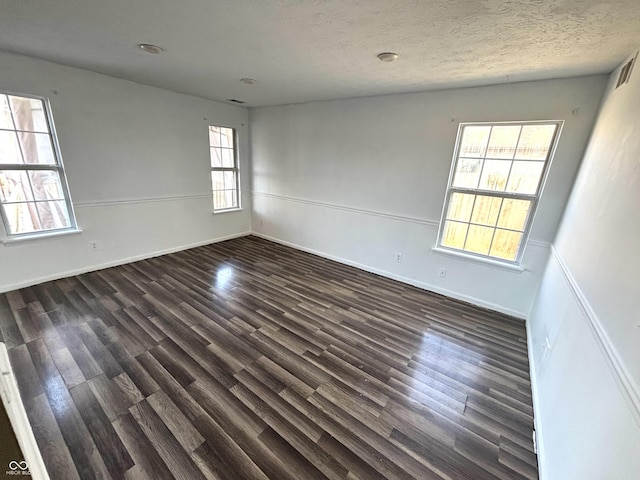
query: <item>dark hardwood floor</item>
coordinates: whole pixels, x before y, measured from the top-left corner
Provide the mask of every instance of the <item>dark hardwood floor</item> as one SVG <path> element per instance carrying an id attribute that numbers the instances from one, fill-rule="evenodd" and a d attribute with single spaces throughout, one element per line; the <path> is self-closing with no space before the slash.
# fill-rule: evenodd
<path id="1" fill-rule="evenodd" d="M 481 309 L 254 237 L 246 237 L 52 282 L 0 295 L 0 327 L 34 433 L 52 479 L 275 479 L 536 479 L 538 474 L 532 443 L 532 407 L 524 322 Z"/>

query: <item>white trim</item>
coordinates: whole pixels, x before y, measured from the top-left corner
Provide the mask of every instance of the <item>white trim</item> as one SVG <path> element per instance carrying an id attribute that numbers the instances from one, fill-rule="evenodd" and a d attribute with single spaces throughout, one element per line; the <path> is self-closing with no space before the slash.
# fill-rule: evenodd
<path id="1" fill-rule="evenodd" d="M 2 293 L 36 285 L 49 281 L 61 279 L 86 273 L 155 257 L 202 246 L 250 235 L 251 231 L 246 231 L 238 233 L 185 245 L 178 246 L 111 261 L 96 265 L 93 265 L 58 273 L 32 279 L 15 284 L 4 285 L 0 285 L 0 293 Z"/>
<path id="2" fill-rule="evenodd" d="M 10 363 L 5 343 L 0 343 L 0 374 L 1 378 L 0 389 L 0 393 L 9 419 L 19 445 L 29 468 L 32 478 L 36 480 L 49 480 L 49 477 L 20 396 L 17 384 Z"/>
<path id="3" fill-rule="evenodd" d="M 531 385 L 534 427 L 536 443 L 538 471 L 539 480 L 544 480 L 547 478 L 545 461 L 543 432 L 540 415 L 540 402 L 537 381 L 538 377 L 533 348 L 532 327 L 528 317 L 526 321 L 527 347 L 529 365 L 530 381 Z"/>
<path id="4" fill-rule="evenodd" d="M 206 198 L 211 198 L 211 193 L 204 193 L 200 194 L 189 194 L 169 196 L 148 197 L 124 199 L 116 199 L 96 201 L 78 202 L 73 204 L 77 208 L 85 208 L 94 207 L 113 206 L 146 203 L 151 203 L 169 201 L 177 201 Z"/>
<path id="5" fill-rule="evenodd" d="M 532 246 L 542 248 L 550 249 L 551 246 L 550 242 L 534 239 L 529 238 L 527 242 L 527 246 Z"/>
<path id="6" fill-rule="evenodd" d="M 46 231 L 30 234 L 11 236 L 3 239 L 1 243 L 7 246 L 46 239 L 71 235 L 81 234 L 83 229 L 77 228 L 72 229 Z"/>
<path id="7" fill-rule="evenodd" d="M 469 261 L 489 266 L 503 269 L 518 273 L 523 273 L 526 269 L 519 265 L 495 260 L 493 258 L 477 256 L 470 254 L 464 251 L 460 251 L 447 249 L 436 246 L 431 249 L 434 253 L 453 256 L 465 261 Z"/>
<path id="8" fill-rule="evenodd" d="M 601 322 L 574 278 L 559 252 L 558 252 L 552 244 L 551 251 L 561 270 L 569 287 L 585 317 L 613 375 L 622 392 L 623 396 L 628 404 L 636 422 L 640 427 L 640 394 L 632 376 L 627 369 L 623 361 L 620 357 L 613 343 L 606 332 Z"/>
<path id="9" fill-rule="evenodd" d="M 220 210 L 213 210 L 212 213 L 213 215 L 217 215 L 222 214 L 236 212 L 241 211 L 244 209 L 239 207 L 235 207 L 233 208 L 226 209 Z"/>
<path id="10" fill-rule="evenodd" d="M 306 247 L 253 231 L 251 234 L 264 239 L 322 257 L 372 273 L 405 283 L 416 287 L 425 290 L 475 305 L 484 308 L 515 317 L 523 320 L 527 317 L 525 313 L 483 300 L 479 298 L 463 294 L 434 285 L 423 282 L 407 277 L 402 276 L 340 257 Z"/>
<path id="11" fill-rule="evenodd" d="M 261 196 L 299 203 L 317 206 L 372 216 L 381 217 L 401 221 L 438 227 L 439 223 L 438 221 L 427 219 L 387 213 L 373 210 L 357 208 L 338 204 L 305 199 L 262 192 L 253 191 L 253 195 Z"/>
<path id="12" fill-rule="evenodd" d="M 385 218 L 400 221 L 423 225 L 431 226 L 435 228 L 439 228 L 439 221 L 408 216 L 387 213 L 374 210 L 358 208 L 337 204 L 275 194 L 270 193 L 253 191 L 251 195 L 259 196 L 297 203 L 305 204 L 350 212 L 365 215 Z M 549 248 L 550 243 L 545 241 L 534 239 L 528 239 L 527 245 L 543 248 Z"/>

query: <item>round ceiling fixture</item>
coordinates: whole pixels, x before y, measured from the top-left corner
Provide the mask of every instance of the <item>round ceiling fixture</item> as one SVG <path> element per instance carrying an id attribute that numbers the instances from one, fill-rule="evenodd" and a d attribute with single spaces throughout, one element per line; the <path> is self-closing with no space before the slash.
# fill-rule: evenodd
<path id="1" fill-rule="evenodd" d="M 240 81 L 248 85 L 252 85 L 256 83 L 256 80 L 251 78 L 241 78 Z"/>
<path id="2" fill-rule="evenodd" d="M 143 43 L 138 45 L 138 47 L 142 50 L 147 53 L 154 54 L 158 54 L 164 51 L 165 50 L 161 47 L 156 45 Z"/>
<path id="3" fill-rule="evenodd" d="M 391 62 L 395 61 L 398 57 L 398 53 L 388 52 L 385 52 L 378 54 L 377 57 L 380 61 L 385 62 Z"/>

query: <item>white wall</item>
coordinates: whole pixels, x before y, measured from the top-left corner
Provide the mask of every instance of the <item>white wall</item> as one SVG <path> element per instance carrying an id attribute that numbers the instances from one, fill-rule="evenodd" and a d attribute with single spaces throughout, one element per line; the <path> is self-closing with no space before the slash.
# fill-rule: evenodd
<path id="1" fill-rule="evenodd" d="M 0 292 L 78 272 L 200 244 L 250 231 L 250 208 L 248 154 L 248 109 L 193 97 L 27 57 L 0 52 L 0 90 L 29 93 L 49 97 L 77 218 L 82 234 L 41 240 L 0 247 Z M 238 128 L 242 192 L 243 211 L 212 215 L 207 127 L 210 123 Z M 88 241 L 99 241 L 100 251 L 90 252 Z M 0 226 L 0 238 L 5 234 Z"/>
<path id="2" fill-rule="evenodd" d="M 253 206 L 252 229 L 258 234 L 429 289 L 525 318 L 548 256 L 548 244 L 553 238 L 591 128 L 606 80 L 604 76 L 589 77 L 432 92 L 251 109 L 251 137 L 253 180 Z M 560 119 L 566 122 L 523 261 L 524 273 L 433 252 L 459 122 L 471 121 L 542 120 Z M 396 263 L 393 256 L 398 252 L 403 253 L 403 263 Z M 440 266 L 448 270 L 445 278 L 437 277 Z"/>
<path id="3" fill-rule="evenodd" d="M 640 256 L 638 252 L 640 245 L 640 71 L 637 65 L 628 84 L 614 91 L 618 70 L 613 73 L 577 179 L 554 245 L 554 250 L 529 319 L 530 350 L 538 431 L 542 434 L 541 479 L 585 480 L 614 479 L 640 479 Z M 547 337 L 550 343 L 550 350 L 544 345 Z"/>

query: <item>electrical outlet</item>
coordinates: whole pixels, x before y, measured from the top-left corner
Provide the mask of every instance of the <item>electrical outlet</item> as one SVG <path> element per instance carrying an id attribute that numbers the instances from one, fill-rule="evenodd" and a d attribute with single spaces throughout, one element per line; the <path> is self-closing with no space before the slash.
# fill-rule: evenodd
<path id="1" fill-rule="evenodd" d="M 403 255 L 402 253 L 396 253 L 395 256 L 395 262 L 400 263 L 402 263 L 402 259 Z"/>
<path id="2" fill-rule="evenodd" d="M 90 251 L 95 251 L 99 250 L 99 243 L 96 241 L 90 241 L 89 243 L 89 247 Z"/>
<path id="3" fill-rule="evenodd" d="M 438 272 L 438 276 L 442 278 L 446 277 L 446 272 L 447 272 L 446 268 L 441 267 Z"/>

